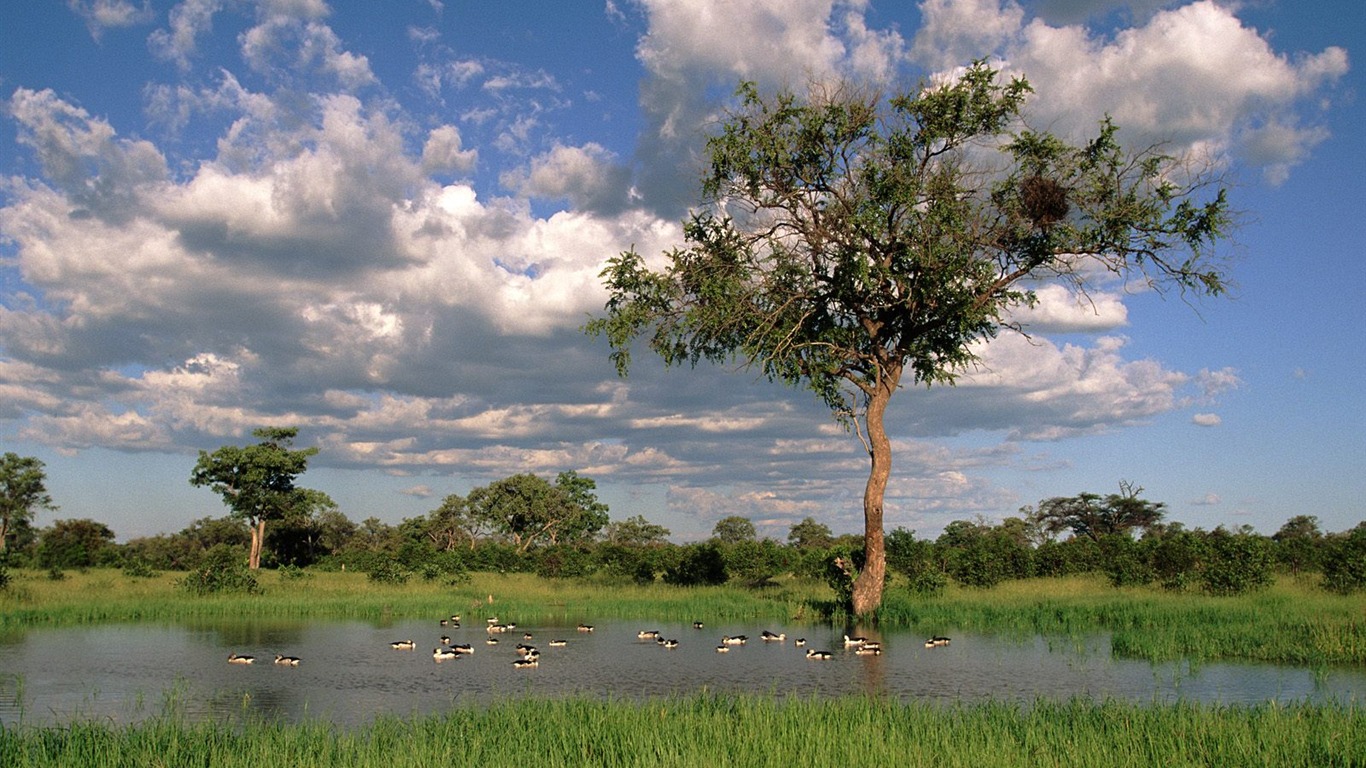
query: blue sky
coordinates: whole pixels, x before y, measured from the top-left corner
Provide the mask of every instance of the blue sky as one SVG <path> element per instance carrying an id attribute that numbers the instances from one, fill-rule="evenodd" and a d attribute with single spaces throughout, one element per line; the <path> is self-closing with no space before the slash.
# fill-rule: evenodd
<path id="1" fill-rule="evenodd" d="M 42 458 L 59 511 L 36 519 L 94 517 L 125 538 L 171 531 L 225 510 L 213 494 L 187 484 L 197 450 L 247 442 L 258 425 L 299 425 L 302 444 L 321 447 L 303 483 L 330 493 L 350 518 L 396 521 L 435 509 L 443 498 L 518 472 L 587 474 L 618 519 L 641 513 L 686 540 L 707 536 L 718 518 L 739 513 L 776 538 L 809 515 L 844 533 L 859 531 L 867 459 L 810 394 L 767 384 L 727 367 L 668 371 L 641 355 L 626 381 L 615 377 L 603 346 L 577 331 L 606 298 L 597 276 L 604 260 L 631 246 L 652 255 L 681 242 L 679 221 L 697 197 L 698 155 L 707 130 L 740 77 L 770 88 L 837 76 L 894 88 L 941 76 L 980 56 L 1031 80 L 1030 124 L 1080 138 L 1108 112 L 1134 147 L 1163 141 L 1169 153 L 1198 153 L 1224 172 L 1242 222 L 1228 246 L 1234 295 L 1200 302 L 1106 285 L 1085 306 L 1061 290 L 1043 290 L 1030 341 L 1006 335 L 982 351 L 983 366 L 951 388 L 904 389 L 890 414 L 895 460 L 886 521 L 933 537 L 952 519 L 999 519 L 1050 496 L 1114 492 L 1130 481 L 1187 526 L 1246 525 L 1270 534 L 1294 514 L 1316 514 L 1330 532 L 1366 520 L 1359 328 L 1366 263 L 1357 229 L 1366 195 L 1361 65 L 1366 13 L 1357 2 L 1093 0 L 876 2 L 872 0 L 613 0 L 598 3 L 326 2 L 322 0 L 47 0 L 8 10 L 0 39 L 0 449 Z"/>

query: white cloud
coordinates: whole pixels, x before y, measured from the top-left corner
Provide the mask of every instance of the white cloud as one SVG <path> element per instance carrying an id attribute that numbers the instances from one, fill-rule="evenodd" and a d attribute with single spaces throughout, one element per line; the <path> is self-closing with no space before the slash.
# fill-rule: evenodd
<path id="1" fill-rule="evenodd" d="M 422 152 L 422 169 L 428 174 L 459 172 L 467 172 L 473 169 L 478 157 L 477 150 L 463 148 L 460 133 L 454 126 L 444 125 L 430 131 Z"/>
<path id="2" fill-rule="evenodd" d="M 1206 427 L 1215 427 L 1221 425 L 1222 421 L 1221 417 L 1217 414 L 1211 413 L 1197 413 L 1192 416 L 1192 423 L 1197 426 Z"/>
<path id="3" fill-rule="evenodd" d="M 1039 18 L 1029 19 L 1020 4 L 1009 0 L 931 0 L 922 6 L 925 22 L 917 34 L 913 51 L 924 64 L 949 69 L 990 53 L 1001 58 L 1012 71 L 1026 75 L 1038 94 L 1028 108 L 1036 124 L 1074 135 L 1092 134 L 1101 115 L 1110 114 L 1122 129 L 1121 138 L 1137 147 L 1168 141 L 1171 152 L 1196 151 L 1220 156 L 1238 150 L 1243 160 L 1261 166 L 1275 182 L 1327 135 L 1320 126 L 1303 123 L 1305 102 L 1342 78 L 1348 70 L 1346 51 L 1338 47 L 1292 58 L 1275 52 L 1264 37 L 1238 20 L 1233 6 L 1202 0 L 1152 14 L 1145 23 L 1104 38 L 1082 26 L 1053 26 Z"/>
<path id="4" fill-rule="evenodd" d="M 191 58 L 195 53 L 199 37 L 211 31 L 213 16 L 223 9 L 223 0 L 184 0 L 169 11 L 169 29 L 157 29 L 149 37 L 149 46 L 156 55 L 176 63 L 182 68 L 189 68 Z"/>
<path id="5" fill-rule="evenodd" d="M 84 19 L 91 36 L 98 41 L 105 30 L 131 26 L 148 22 L 154 17 L 149 0 L 145 0 L 140 7 L 128 0 L 67 0 L 67 5 L 71 10 Z"/>

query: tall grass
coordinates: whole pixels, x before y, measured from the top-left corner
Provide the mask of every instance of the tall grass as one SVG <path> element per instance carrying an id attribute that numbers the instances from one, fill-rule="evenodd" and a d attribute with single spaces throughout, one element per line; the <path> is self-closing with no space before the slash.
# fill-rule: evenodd
<path id="1" fill-rule="evenodd" d="M 892 591 L 879 614 L 880 620 L 895 626 L 923 627 L 929 632 L 950 628 L 975 631 L 1078 635 L 1098 631 L 1111 632 L 1112 649 L 1120 655 L 1157 661 L 1235 659 L 1257 660 L 1309 665 L 1366 663 L 1366 614 L 1360 597 L 1331 594 L 1292 578 L 1282 578 L 1265 591 L 1234 598 L 1169 592 L 1153 588 L 1113 588 L 1097 577 L 1019 580 L 988 590 L 952 588 L 943 596 L 926 599 Z"/>
<path id="2" fill-rule="evenodd" d="M 1036 765 L 1041 766 L 1357 766 L 1366 764 L 1366 712 L 1357 707 L 1267 704 L 1247 707 L 1186 704 L 1158 705 L 1087 701 L 967 704 L 945 707 L 861 697 L 826 700 L 702 694 L 639 703 L 580 698 L 553 700 L 509 700 L 481 709 L 464 709 L 412 720 L 382 718 L 364 727 L 344 731 L 324 723 L 188 724 L 172 717 L 125 727 L 86 722 L 62 728 L 0 729 L 0 756 L 11 767 L 192 765 L 255 768 L 265 765 L 382 767 L 455 765 L 598 766 L 742 766 L 932 765 L 938 768 Z"/>
<path id="3" fill-rule="evenodd" d="M 0 630 L 38 624 L 234 618 L 352 618 L 368 620 L 439 617 L 453 614 L 498 615 L 525 622 L 575 622 L 614 619 L 817 622 L 853 623 L 852 617 L 828 613 L 833 597 L 825 586 L 790 580 L 759 590 L 732 586 L 683 588 L 668 585 L 544 579 L 528 574 L 477 573 L 459 584 L 414 580 L 402 585 L 377 584 L 360 573 L 313 572 L 301 579 L 287 579 L 270 571 L 260 575 L 265 594 L 192 596 L 176 587 L 177 573 L 137 579 L 112 570 L 90 570 L 55 582 L 41 572 L 15 571 L 11 585 L 0 592 Z M 1241 659 L 1311 665 L 1366 664 L 1366 614 L 1359 596 L 1338 596 L 1291 578 L 1282 578 L 1266 591 L 1232 598 L 1173 593 L 1154 588 L 1113 588 L 1098 576 L 1011 581 L 989 590 L 950 587 L 943 596 L 925 598 L 892 588 L 875 620 L 884 626 L 938 633 L 949 631 L 1080 636 L 1108 632 L 1116 654 L 1155 661 Z"/>

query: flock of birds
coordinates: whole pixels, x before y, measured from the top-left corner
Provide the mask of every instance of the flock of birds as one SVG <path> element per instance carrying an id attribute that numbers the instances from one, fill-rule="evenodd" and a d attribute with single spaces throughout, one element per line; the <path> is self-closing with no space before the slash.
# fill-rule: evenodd
<path id="1" fill-rule="evenodd" d="M 449 635 L 441 635 L 439 646 L 433 648 L 432 655 L 436 663 L 474 654 L 473 644 L 455 643 Z M 539 667 L 541 653 L 537 647 L 529 643 L 534 637 L 528 632 L 523 634 L 523 642 L 514 646 L 518 657 L 513 663 L 514 667 L 522 669 Z M 883 650 L 881 643 L 861 636 L 852 637 L 845 633 L 843 637 L 844 648 L 858 655 L 880 655 Z M 501 622 L 497 617 L 488 617 L 486 624 L 486 645 L 495 646 L 499 644 L 499 636 L 516 629 L 517 624 Z M 678 639 L 666 638 L 657 630 L 642 630 L 637 633 L 637 640 L 652 641 L 667 650 L 679 647 Z M 749 637 L 745 635 L 723 636 L 716 648 L 717 653 L 728 653 L 732 647 L 747 645 Z M 805 658 L 816 660 L 828 660 L 835 657 L 834 651 L 806 649 Z M 786 634 L 764 630 L 759 637 L 765 643 L 781 643 L 787 640 Z M 390 649 L 404 651 L 416 650 L 417 644 L 412 639 L 390 641 Z M 948 646 L 951 641 L 949 637 L 935 635 L 927 639 L 924 644 L 927 649 Z M 299 657 L 275 654 L 274 664 L 284 666 L 298 666 L 301 661 Z M 228 656 L 228 662 L 235 664 L 254 664 L 255 656 L 233 653 Z M 461 628 L 461 615 L 453 615 L 448 619 L 440 619 L 440 627 Z M 549 647 L 563 647 L 568 645 L 567 639 L 548 640 Z M 595 626 L 581 623 L 577 627 L 578 633 L 594 632 Z M 794 645 L 802 649 L 808 644 L 805 638 L 794 638 Z M 704 622 L 692 622 L 695 630 L 704 630 Z"/>

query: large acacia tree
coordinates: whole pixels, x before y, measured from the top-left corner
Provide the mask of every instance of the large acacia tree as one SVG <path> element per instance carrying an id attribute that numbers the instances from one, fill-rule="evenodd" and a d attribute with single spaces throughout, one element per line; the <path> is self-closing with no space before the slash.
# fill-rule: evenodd
<path id="1" fill-rule="evenodd" d="M 856 429 L 872 461 L 864 495 L 865 561 L 852 588 L 852 610 L 863 615 L 880 606 L 885 574 L 882 504 L 891 469 L 891 445 L 884 421 L 889 402 L 903 384 L 950 383 L 973 362 L 976 345 L 1018 326 L 1013 311 L 1033 304 L 1039 281 L 1060 280 L 1083 292 L 1102 275 L 1205 294 L 1225 290 L 1213 249 L 1229 222 L 1224 192 L 1155 148 L 1134 152 L 1121 147 L 1114 124 L 1102 119 L 1096 137 L 1079 145 L 1027 127 L 1020 118 L 1030 86 L 1022 78 L 1003 83 L 991 66 L 977 61 L 952 81 L 885 97 L 848 86 L 813 87 L 805 98 L 788 91 L 765 97 L 752 82 L 740 85 L 737 104 L 706 144 L 710 163 L 702 182 L 702 204 L 683 225 L 686 245 L 667 252 L 663 268 L 654 270 L 633 249 L 609 260 L 602 274 L 610 293 L 604 314 L 585 325 L 589 334 L 606 336 L 619 374 L 626 375 L 633 341 L 642 335 L 668 366 L 740 360 L 768 378 L 812 390 L 845 426 Z"/>
<path id="2" fill-rule="evenodd" d="M 246 446 L 224 446 L 211 453 L 201 450 L 190 480 L 194 486 L 207 486 L 221 497 L 234 516 L 247 521 L 251 534 L 249 569 L 259 568 L 267 521 L 309 515 L 316 509 L 335 508 L 335 504 L 325 493 L 295 486 L 295 479 L 307 469 L 308 459 L 320 450 L 315 447 L 293 451 L 290 447 L 298 433 L 298 428 L 265 427 L 252 431 L 260 442 Z"/>

